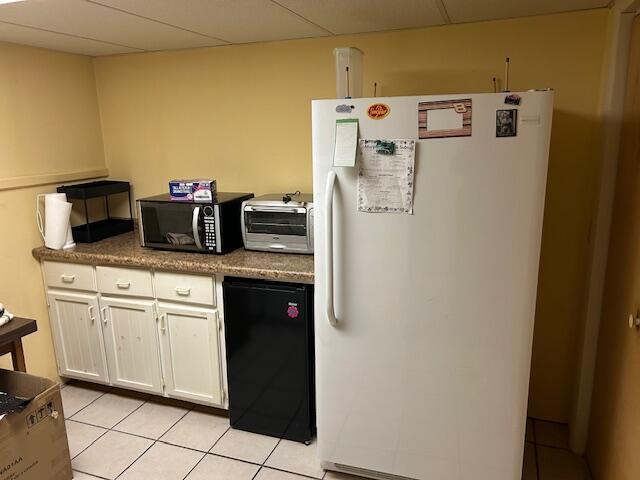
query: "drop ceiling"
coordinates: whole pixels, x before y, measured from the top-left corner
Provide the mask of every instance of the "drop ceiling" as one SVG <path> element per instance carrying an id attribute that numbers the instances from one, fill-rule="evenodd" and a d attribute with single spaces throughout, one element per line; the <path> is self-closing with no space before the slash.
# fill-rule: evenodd
<path id="1" fill-rule="evenodd" d="M 0 0 L 0 41 L 16 43 L 93 56 L 174 49 L 317 37 L 499 19 L 605 7 L 612 0 L 21 0 Z"/>

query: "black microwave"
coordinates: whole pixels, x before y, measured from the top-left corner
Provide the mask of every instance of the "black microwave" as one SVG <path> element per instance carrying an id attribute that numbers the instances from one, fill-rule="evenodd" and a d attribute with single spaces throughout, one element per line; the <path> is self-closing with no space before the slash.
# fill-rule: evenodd
<path id="1" fill-rule="evenodd" d="M 143 246 L 161 249 L 191 252 L 214 253 L 220 254 L 229 252 L 242 246 L 241 213 L 242 202 L 255 196 L 250 193 L 236 193 L 218 192 L 212 202 L 179 201 L 171 200 L 169 193 L 137 200 L 140 239 Z"/>

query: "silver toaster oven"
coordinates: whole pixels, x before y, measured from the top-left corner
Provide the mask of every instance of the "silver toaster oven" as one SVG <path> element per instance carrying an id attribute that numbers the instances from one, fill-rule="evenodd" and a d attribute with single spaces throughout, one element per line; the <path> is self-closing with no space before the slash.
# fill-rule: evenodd
<path id="1" fill-rule="evenodd" d="M 244 245 L 246 249 L 251 250 L 312 254 L 314 242 L 313 235 L 313 198 L 311 194 L 303 194 L 291 195 L 289 200 L 285 200 L 283 194 L 270 194 L 243 201 L 241 219 Z"/>

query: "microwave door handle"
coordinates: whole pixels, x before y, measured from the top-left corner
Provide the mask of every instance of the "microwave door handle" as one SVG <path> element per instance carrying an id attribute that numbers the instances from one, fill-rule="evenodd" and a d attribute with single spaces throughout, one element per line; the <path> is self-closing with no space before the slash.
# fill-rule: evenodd
<path id="1" fill-rule="evenodd" d="M 247 206 L 244 211 L 250 211 L 271 213 L 275 212 L 282 213 L 291 213 L 295 214 L 300 213 L 304 213 L 306 212 L 305 208 L 299 208 L 291 207 L 293 208 L 273 207 L 261 207 Z"/>
<path id="2" fill-rule="evenodd" d="M 326 250 L 325 261 L 325 277 L 326 281 L 325 285 L 326 295 L 326 315 L 331 326 L 336 326 L 338 322 L 335 315 L 334 294 L 334 269 L 333 246 L 333 204 L 334 190 L 336 178 L 336 172 L 330 171 L 327 178 L 325 197 L 325 246 Z"/>
<path id="3" fill-rule="evenodd" d="M 199 250 L 202 250 L 202 246 L 199 235 L 198 230 L 200 207 L 196 206 L 193 211 L 192 224 L 192 228 L 194 239 L 196 246 Z"/>

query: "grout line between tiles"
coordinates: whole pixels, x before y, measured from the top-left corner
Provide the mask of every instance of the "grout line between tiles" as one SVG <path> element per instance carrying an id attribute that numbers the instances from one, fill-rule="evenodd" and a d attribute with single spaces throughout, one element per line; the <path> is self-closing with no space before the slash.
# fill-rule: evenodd
<path id="1" fill-rule="evenodd" d="M 534 444 L 538 443 L 536 441 L 535 422 L 535 418 L 534 420 L 532 417 L 527 417 L 527 426 L 530 422 L 531 426 L 531 435 L 533 438 L 533 442 Z"/>
<path id="2" fill-rule="evenodd" d="M 154 441 L 151 445 L 147 448 L 133 461 L 119 474 L 115 477 L 116 480 L 121 477 L 124 473 L 150 450 L 157 442 Z"/>
<path id="3" fill-rule="evenodd" d="M 196 463 L 187 473 L 183 478 L 182 480 L 186 480 L 187 478 L 195 469 L 206 457 L 209 454 L 207 453 L 203 453 L 202 457 Z"/>
<path id="4" fill-rule="evenodd" d="M 93 424 L 83 421 L 71 418 L 68 418 L 64 420 L 66 421 L 64 422 L 69 421 L 77 423 L 84 425 L 102 429 L 106 431 L 112 430 L 111 429 L 106 427 Z M 123 433 L 125 432 L 121 432 L 119 433 Z"/>
<path id="5" fill-rule="evenodd" d="M 106 428 L 104 432 L 103 432 L 93 441 L 86 447 L 76 454 L 71 460 L 75 459 L 76 458 L 90 447 L 107 433 L 110 431 Z M 81 422 L 75 422 L 77 423 L 81 423 L 81 424 L 95 427 L 95 426 L 87 424 L 85 424 Z"/>
<path id="6" fill-rule="evenodd" d="M 158 438 L 148 437 L 140 434 L 136 434 L 116 429 L 116 427 L 126 420 L 130 416 L 145 405 L 145 404 L 149 403 L 151 399 L 147 400 L 128 415 L 121 420 L 117 424 L 110 428 L 110 430 L 121 433 L 132 435 L 143 438 L 155 441 L 158 441 L 181 420 L 190 412 L 192 411 L 194 407 L 192 407 L 186 411 L 183 415 L 166 429 Z M 167 444 L 172 445 L 168 442 L 161 442 Z M 180 446 L 179 444 L 174 446 Z"/>
<path id="7" fill-rule="evenodd" d="M 541 419 L 534 417 L 527 417 L 536 422 L 554 424 L 559 425 L 566 426 L 568 425 L 566 422 L 552 421 Z"/>
<path id="8" fill-rule="evenodd" d="M 534 461 L 536 469 L 536 480 L 540 480 L 540 471 L 538 457 L 538 449 L 536 444 L 535 443 L 533 447 L 534 449 Z M 534 441 L 535 439 L 535 433 L 534 435 Z"/>
<path id="9" fill-rule="evenodd" d="M 251 480 L 255 480 L 258 475 L 262 469 L 263 467 L 261 464 L 258 469 L 251 479 Z"/>
<path id="10" fill-rule="evenodd" d="M 280 443 L 282 439 L 280 438 L 279 437 L 278 441 L 269 454 L 262 463 L 263 466 L 267 464 L 266 463 L 273 453 L 276 450 Z"/>
<path id="11" fill-rule="evenodd" d="M 72 472 L 76 472 L 85 474 L 86 475 L 104 480 L 111 480 L 105 477 L 102 477 L 98 475 L 88 473 L 81 470 L 76 469 L 72 469 Z"/>
<path id="12" fill-rule="evenodd" d="M 208 453 L 208 455 L 218 456 L 219 457 L 236 461 L 249 464 L 254 466 L 258 466 L 258 467 L 262 466 L 261 464 L 233 457 L 216 453 Z"/>
<path id="13" fill-rule="evenodd" d="M 534 460 L 535 467 L 536 473 L 536 480 L 540 480 L 540 473 L 538 457 L 536 431 L 535 424 L 536 420 L 531 417 L 527 417 L 527 421 L 531 423 L 531 434 L 533 438 Z"/>
<path id="14" fill-rule="evenodd" d="M 116 431 L 115 428 L 116 427 L 132 415 L 148 402 L 148 398 L 139 405 L 133 410 L 114 425 L 108 429 Z M 122 433 L 127 433 L 125 432 L 119 432 Z"/>
<path id="15" fill-rule="evenodd" d="M 585 480 L 592 480 L 594 477 L 592 473 L 591 468 L 585 457 L 582 457 L 582 459 L 586 467 L 587 472 L 588 476 L 588 479 Z"/>
<path id="16" fill-rule="evenodd" d="M 72 419 L 73 417 L 87 408 L 99 399 L 103 397 L 106 393 L 109 393 L 109 391 L 104 391 L 104 392 L 89 403 L 83 407 L 81 408 L 70 416 L 64 419 Z M 63 405 L 63 410 L 64 408 L 64 403 Z"/>
<path id="17" fill-rule="evenodd" d="M 570 449 L 565 447 L 562 447 L 551 445 L 541 443 L 537 443 L 536 445 L 542 447 L 558 450 L 564 451 L 572 453 Z"/>
<path id="18" fill-rule="evenodd" d="M 213 453 L 212 450 L 231 429 L 230 425 L 221 436 L 220 434 L 220 436 L 209 449 L 207 452 L 208 453 Z M 221 455 L 219 456 L 224 456 L 222 455 Z M 253 463 L 251 462 L 250 462 L 248 463 Z"/>
<path id="19" fill-rule="evenodd" d="M 172 443 L 165 440 L 159 439 L 155 441 L 158 443 L 162 443 L 162 444 L 181 448 L 192 451 L 200 453 L 208 454 L 211 452 L 200 450 L 195 448 L 182 445 L 176 443 Z M 251 462 L 246 462 L 249 463 Z"/>
<path id="20" fill-rule="evenodd" d="M 540 443 L 538 441 L 536 431 L 536 423 L 545 423 L 566 426 L 566 423 L 543 420 L 540 420 L 533 417 L 527 417 L 531 420 L 532 426 L 532 433 L 535 444 L 541 446 L 561 450 L 572 452 L 569 447 L 562 447 Z"/>
<path id="21" fill-rule="evenodd" d="M 284 468 L 275 467 L 273 466 L 263 465 L 264 468 L 292 474 L 306 478 L 314 480 L 322 480 L 326 474 L 326 471 L 322 471 L 324 472 L 323 477 L 320 478 L 301 473 L 283 469 Z"/>
<path id="22" fill-rule="evenodd" d="M 176 425 L 190 413 L 196 407 L 194 406 L 190 407 L 192 408 L 187 409 L 187 411 L 176 421 L 158 437 L 159 438 L 155 440 L 159 440 L 165 435 Z"/>
<path id="23" fill-rule="evenodd" d="M 110 427 L 105 427 L 104 425 L 100 425 L 89 423 L 90 422 L 76 420 L 75 418 L 71 417 L 67 420 L 77 421 L 75 422 L 81 423 L 92 426 L 102 428 L 120 433 L 128 433 L 126 432 L 121 432 L 117 430 L 114 430 L 115 427 L 131 415 L 145 404 L 147 400 L 145 400 L 133 410 L 114 425 Z M 139 437 L 146 438 L 140 435 L 135 435 Z"/>

